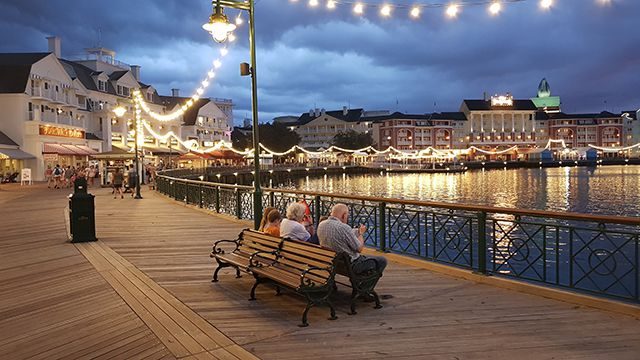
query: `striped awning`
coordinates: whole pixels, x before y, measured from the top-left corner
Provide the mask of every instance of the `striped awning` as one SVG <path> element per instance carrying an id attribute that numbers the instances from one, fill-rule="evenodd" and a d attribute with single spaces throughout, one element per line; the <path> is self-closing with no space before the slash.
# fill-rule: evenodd
<path id="1" fill-rule="evenodd" d="M 97 153 L 96 151 L 84 145 L 59 144 L 53 143 L 45 143 L 43 149 L 43 154 L 73 155 L 82 156 L 92 155 Z"/>
<path id="2" fill-rule="evenodd" d="M 33 159 L 36 157 L 32 155 L 19 149 L 4 149 L 0 148 L 0 159 L 5 158 L 20 160 Z"/>

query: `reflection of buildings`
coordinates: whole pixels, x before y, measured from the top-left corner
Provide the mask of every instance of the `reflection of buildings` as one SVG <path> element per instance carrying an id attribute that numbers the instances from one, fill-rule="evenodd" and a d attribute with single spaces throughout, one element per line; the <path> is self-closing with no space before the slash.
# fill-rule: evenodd
<path id="1" fill-rule="evenodd" d="M 42 180 L 46 165 L 75 165 L 89 161 L 89 155 L 110 150 L 115 146 L 128 151 L 133 145 L 133 126 L 134 110 L 129 96 L 134 89 L 139 88 L 152 111 L 163 114 L 171 111 L 181 99 L 176 93 L 174 97 L 160 97 L 154 87 L 140 82 L 140 66 L 130 66 L 116 60 L 114 51 L 102 48 L 88 49 L 83 59 L 70 61 L 61 58 L 60 38 L 49 38 L 49 53 L 20 53 L 0 54 L 0 107 L 2 111 L 0 130 L 11 142 L 18 145 L 20 149 L 6 149 L 0 157 L 13 161 L 9 164 L 18 169 L 24 167 L 31 168 L 34 180 Z M 161 122 L 146 118 L 153 130 L 162 135 L 172 131 L 184 141 L 196 140 L 199 147 L 213 146 L 213 142 L 221 139 L 230 140 L 233 102 L 227 99 L 203 99 L 181 117 L 169 122 Z M 144 150 L 149 155 L 177 152 L 181 147 L 175 139 L 172 144 L 157 139 L 146 133 Z M 117 118 L 112 110 L 121 105 L 128 110 L 122 118 Z"/>

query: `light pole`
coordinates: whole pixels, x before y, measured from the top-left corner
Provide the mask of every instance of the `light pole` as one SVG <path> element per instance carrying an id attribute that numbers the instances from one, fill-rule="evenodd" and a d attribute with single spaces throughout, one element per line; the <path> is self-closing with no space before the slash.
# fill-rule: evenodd
<path id="1" fill-rule="evenodd" d="M 210 32 L 214 40 L 220 43 L 224 42 L 232 31 L 235 30 L 235 25 L 230 24 L 223 12 L 224 7 L 247 11 L 249 15 L 249 34 L 251 65 L 248 70 L 245 65 L 241 67 L 241 75 L 245 76 L 250 74 L 252 81 L 252 126 L 254 153 L 254 223 L 255 229 L 258 229 L 262 214 L 262 192 L 260 182 L 261 178 L 260 171 L 260 151 L 259 140 L 258 117 L 257 83 L 256 64 L 255 32 L 254 11 L 255 0 L 242 1 L 221 0 L 211 0 L 214 7 L 214 14 L 211 15 L 208 23 L 202 26 L 206 31 Z"/>
<path id="2" fill-rule="evenodd" d="M 136 182 L 135 186 L 136 188 L 136 193 L 134 197 L 136 199 L 142 199 L 140 191 L 140 167 L 139 163 L 140 161 L 138 144 L 139 140 L 140 132 L 140 111 L 139 107 L 137 103 L 135 103 L 135 121 L 134 125 L 135 129 L 134 148 L 135 153 L 134 162 L 135 160 Z M 113 111 L 117 117 L 121 118 L 126 114 L 126 109 L 121 106 L 117 106 Z"/>

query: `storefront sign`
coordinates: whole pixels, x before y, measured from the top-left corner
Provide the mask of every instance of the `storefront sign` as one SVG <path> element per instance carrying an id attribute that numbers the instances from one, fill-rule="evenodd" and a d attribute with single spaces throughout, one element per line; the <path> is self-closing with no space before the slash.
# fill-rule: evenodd
<path id="1" fill-rule="evenodd" d="M 85 131 L 83 130 L 71 129 L 58 127 L 47 125 L 40 125 L 39 130 L 39 135 L 52 136 L 71 138 L 84 139 L 85 137 Z"/>
<path id="2" fill-rule="evenodd" d="M 57 162 L 59 159 L 59 155 L 57 154 L 43 154 L 43 158 L 45 162 Z"/>
<path id="3" fill-rule="evenodd" d="M 22 186 L 25 182 L 26 183 L 30 185 L 32 184 L 31 173 L 31 169 L 29 168 L 25 168 L 21 170 L 21 180 L 20 182 Z"/>

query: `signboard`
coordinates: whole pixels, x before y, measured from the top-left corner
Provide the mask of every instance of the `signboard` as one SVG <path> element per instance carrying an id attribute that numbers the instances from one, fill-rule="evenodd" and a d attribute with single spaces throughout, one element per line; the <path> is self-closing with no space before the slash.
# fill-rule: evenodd
<path id="1" fill-rule="evenodd" d="M 491 105 L 494 106 L 513 106 L 513 96 L 512 96 L 508 94 L 506 96 L 504 95 L 496 95 L 491 97 Z"/>
<path id="2" fill-rule="evenodd" d="M 21 185 L 25 184 L 23 183 L 27 183 L 30 185 L 32 184 L 31 171 L 31 169 L 29 168 L 25 168 L 21 170 Z"/>
<path id="3" fill-rule="evenodd" d="M 59 159 L 59 155 L 57 154 L 43 154 L 43 161 L 44 159 L 45 163 L 47 162 L 57 162 Z"/>
<path id="4" fill-rule="evenodd" d="M 85 132 L 84 130 L 64 128 L 54 126 L 46 125 L 39 125 L 39 135 L 50 136 L 63 137 L 70 138 L 85 139 Z"/>

